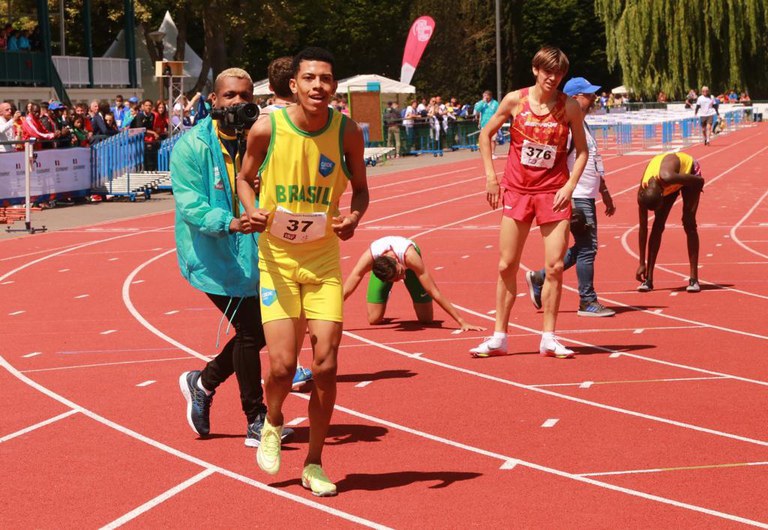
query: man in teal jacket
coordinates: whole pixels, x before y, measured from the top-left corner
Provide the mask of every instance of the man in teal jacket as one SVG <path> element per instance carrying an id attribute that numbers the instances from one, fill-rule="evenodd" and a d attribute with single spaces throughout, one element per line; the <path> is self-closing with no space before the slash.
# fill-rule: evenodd
<path id="1" fill-rule="evenodd" d="M 240 163 L 241 151 L 235 131 L 209 116 L 200 122 L 174 145 L 170 165 L 176 209 L 175 231 L 178 262 L 182 276 L 195 288 L 205 293 L 234 327 L 235 334 L 218 355 L 202 369 L 182 373 L 178 383 L 187 402 L 187 420 L 195 433 L 205 437 L 210 431 L 209 411 L 216 388 L 234 373 L 239 384 L 242 407 L 247 419 L 246 446 L 258 447 L 266 410 L 261 383 L 261 366 L 259 352 L 266 344 L 262 327 L 259 300 L 259 281 L 257 236 L 234 192 L 234 179 Z M 217 77 L 211 98 L 214 109 L 253 101 L 253 83 L 248 73 L 241 69 L 233 68 L 224 71 Z"/>

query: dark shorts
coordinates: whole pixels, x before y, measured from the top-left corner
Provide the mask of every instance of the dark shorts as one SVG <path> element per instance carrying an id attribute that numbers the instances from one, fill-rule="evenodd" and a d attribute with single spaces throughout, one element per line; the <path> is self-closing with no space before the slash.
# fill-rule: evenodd
<path id="1" fill-rule="evenodd" d="M 377 304 L 386 304 L 393 286 L 394 282 L 384 282 L 371 273 L 369 280 L 367 292 L 367 302 Z M 430 303 L 432 299 L 422 285 L 413 271 L 407 270 L 403 281 L 409 293 L 413 303 Z M 415 243 L 414 248 L 420 256 L 420 250 Z"/>
<path id="2" fill-rule="evenodd" d="M 534 219 L 539 226 L 549 223 L 556 222 L 563 220 L 570 220 L 571 214 L 571 208 L 570 203 L 565 209 L 558 211 L 553 211 L 553 204 L 556 193 L 522 194 L 512 190 L 505 190 L 503 197 L 504 216 L 508 217 L 521 222 L 532 223 Z"/>
<path id="3" fill-rule="evenodd" d="M 700 122 L 702 127 L 706 126 L 707 124 L 711 125 L 713 121 L 714 115 L 709 115 L 711 116 L 701 116 L 700 118 Z"/>

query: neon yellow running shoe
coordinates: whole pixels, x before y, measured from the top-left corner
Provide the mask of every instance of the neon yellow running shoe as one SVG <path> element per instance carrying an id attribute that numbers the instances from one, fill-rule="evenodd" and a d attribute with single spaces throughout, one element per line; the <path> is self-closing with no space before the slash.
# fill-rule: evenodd
<path id="1" fill-rule="evenodd" d="M 271 425 L 266 417 L 261 433 L 261 442 L 257 450 L 256 457 L 257 463 L 260 468 L 267 473 L 273 475 L 277 474 L 280 468 L 281 456 L 281 440 L 283 429 L 282 425 L 276 427 Z"/>
<path id="2" fill-rule="evenodd" d="M 302 475 L 302 486 L 311 490 L 313 495 L 321 497 L 335 496 L 337 493 L 336 485 L 330 481 L 320 466 L 316 464 L 309 464 L 304 469 Z"/>

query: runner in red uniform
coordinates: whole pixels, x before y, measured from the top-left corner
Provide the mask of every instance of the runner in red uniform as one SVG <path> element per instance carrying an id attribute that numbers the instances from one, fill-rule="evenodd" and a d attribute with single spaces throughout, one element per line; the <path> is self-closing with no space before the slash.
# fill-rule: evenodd
<path id="1" fill-rule="evenodd" d="M 503 99 L 498 110 L 481 132 L 479 142 L 486 175 L 487 200 L 492 208 L 497 208 L 501 199 L 504 212 L 501 222 L 499 276 L 496 294 L 496 321 L 494 335 L 470 351 L 476 358 L 507 354 L 506 331 L 511 310 L 517 294 L 516 278 L 524 245 L 534 219 L 540 228 L 544 242 L 546 278 L 542 291 L 543 327 L 540 349 L 542 355 L 564 358 L 573 357 L 573 352 L 561 344 L 554 334 L 562 287 L 563 258 L 567 249 L 572 193 L 587 162 L 588 153 L 581 112 L 577 102 L 556 89 L 568 71 L 568 59 L 562 51 L 545 45 L 533 58 L 532 69 L 536 81 L 534 86 L 509 93 Z M 496 175 L 490 151 L 491 139 L 508 119 L 513 123 L 510 129 L 511 146 L 501 185 Z M 567 139 L 571 131 L 577 159 L 570 173 L 567 166 Z"/>

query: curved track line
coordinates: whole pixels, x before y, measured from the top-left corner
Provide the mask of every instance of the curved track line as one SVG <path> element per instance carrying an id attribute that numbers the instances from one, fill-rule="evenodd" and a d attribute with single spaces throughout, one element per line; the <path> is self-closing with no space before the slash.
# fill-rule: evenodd
<path id="1" fill-rule="evenodd" d="M 738 237 L 736 233 L 738 229 L 752 214 L 768 195 L 768 191 L 765 192 L 742 218 L 734 225 L 730 231 L 731 239 L 744 249 L 758 256 L 768 259 L 768 255 L 760 252 L 743 243 Z"/>
<path id="2" fill-rule="evenodd" d="M 208 462 L 183 452 L 119 424 L 77 404 L 34 381 L 17 370 L 0 354 L 0 365 L 12 375 L 24 383 L 52 399 L 90 418 L 95 421 L 121 433 L 188 462 L 221 474 L 257 488 L 261 490 L 298 503 L 303 505 L 370 528 L 384 529 L 388 527 L 371 521 L 284 491 Z"/>
<path id="3" fill-rule="evenodd" d="M 363 419 L 433 441 L 516 465 L 526 467 L 565 478 L 641 498 L 686 509 L 745 524 L 768 529 L 768 524 L 734 515 L 627 488 L 577 475 L 465 444 L 402 425 L 341 406 L 337 404 L 334 409 Z M 703 432 L 722 436 L 759 445 L 768 446 L 768 442 L 760 441 L 669 420 L 646 415 L 580 399 L 490 376 L 421 357 L 375 342 L 345 331 L 344 334 L 365 343 L 411 358 L 453 370 L 508 384 L 513 386 L 618 412 L 624 412 L 646 419 L 653 419 L 674 425 L 686 427 Z M 124 282 L 129 287 L 123 291 L 125 305 L 134 305 L 130 301 L 130 282 Z M 150 324 L 148 330 L 164 340 L 168 337 Z M 295 395 L 308 401 L 309 396 Z M 141 316 L 142 325 L 147 321 Z M 204 357 L 198 351 L 195 356 Z M 161 254 L 150 261 L 158 260 Z M 149 261 L 139 267 L 144 268 Z M 174 339 L 173 344 L 179 344 Z"/>

